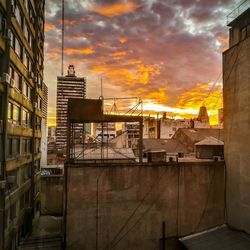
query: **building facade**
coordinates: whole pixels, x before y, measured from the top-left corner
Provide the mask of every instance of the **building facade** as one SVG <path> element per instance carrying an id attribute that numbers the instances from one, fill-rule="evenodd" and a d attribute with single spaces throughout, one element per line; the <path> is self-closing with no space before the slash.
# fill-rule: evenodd
<path id="1" fill-rule="evenodd" d="M 250 66 L 250 1 L 246 1 L 228 16 L 230 30 L 229 35 L 229 49 L 223 53 L 223 81 L 224 111 L 224 125 L 225 147 L 225 158 L 227 169 L 227 219 L 227 223 L 234 228 L 242 230 L 250 233 L 250 193 L 249 189 L 250 177 L 249 167 L 250 157 L 250 83 L 250 76 L 249 72 Z"/>
<path id="2" fill-rule="evenodd" d="M 0 250 L 9 249 L 16 249 L 20 240 L 28 234 L 32 228 L 32 219 L 40 209 L 40 170 L 42 126 L 42 119 L 46 117 L 46 109 L 42 108 L 47 105 L 46 103 L 45 85 L 43 81 L 44 41 L 44 0 L 37 1 L 31 0 L 0 0 L 0 7 L 0 115 L 0 200 Z"/>
<path id="3" fill-rule="evenodd" d="M 67 116 L 68 98 L 86 98 L 86 81 L 84 77 L 77 77 L 75 74 L 74 66 L 70 65 L 68 68 L 68 75 L 64 76 L 57 77 L 57 105 L 56 110 L 57 116 L 56 121 L 57 125 L 56 130 L 56 146 L 58 150 L 66 150 L 67 126 Z M 82 140 L 83 130 L 83 125 L 79 125 L 75 124 L 75 132 L 79 139 L 80 144 Z"/>

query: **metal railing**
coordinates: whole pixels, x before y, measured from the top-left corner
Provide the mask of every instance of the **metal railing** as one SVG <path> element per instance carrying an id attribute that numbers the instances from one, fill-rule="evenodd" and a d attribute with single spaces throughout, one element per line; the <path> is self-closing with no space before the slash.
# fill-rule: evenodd
<path id="1" fill-rule="evenodd" d="M 227 19 L 227 24 L 231 23 L 234 20 L 244 12 L 248 9 L 250 8 L 250 0 L 246 0 L 242 3 L 230 13 L 228 14 Z"/>

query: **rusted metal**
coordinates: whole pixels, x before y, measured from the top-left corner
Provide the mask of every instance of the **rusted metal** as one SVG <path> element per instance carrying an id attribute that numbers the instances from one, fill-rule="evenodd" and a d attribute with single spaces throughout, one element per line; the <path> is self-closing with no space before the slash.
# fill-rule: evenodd
<path id="1" fill-rule="evenodd" d="M 68 101 L 68 120 L 69 124 L 80 123 L 97 123 L 120 122 L 138 122 L 140 126 L 139 145 L 139 161 L 142 162 L 143 153 L 142 151 L 143 121 L 143 117 L 136 115 L 110 115 L 104 114 L 103 109 L 103 99 L 82 99 L 70 98 Z M 67 156 L 67 161 L 71 160 L 70 159 L 70 154 L 71 146 L 70 142 L 72 137 L 72 134 L 68 132 Z M 68 125 L 68 130 L 70 130 L 71 125 Z M 103 142 L 102 144 L 101 146 L 103 146 Z"/>

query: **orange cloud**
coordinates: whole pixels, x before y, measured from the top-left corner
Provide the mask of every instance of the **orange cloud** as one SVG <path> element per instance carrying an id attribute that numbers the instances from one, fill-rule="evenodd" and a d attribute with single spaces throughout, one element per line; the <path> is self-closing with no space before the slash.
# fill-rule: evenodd
<path id="1" fill-rule="evenodd" d="M 69 55 L 76 54 L 93 54 L 95 51 L 91 48 L 76 49 L 72 48 L 69 48 L 65 50 L 65 53 Z"/>
<path id="2" fill-rule="evenodd" d="M 125 2 L 123 3 L 117 3 L 106 5 L 101 5 L 95 4 L 90 7 L 91 11 L 95 12 L 101 15 L 109 17 L 113 17 L 119 15 L 125 14 L 135 10 L 139 7 L 139 5 L 133 2 Z"/>
<path id="3" fill-rule="evenodd" d="M 90 70 L 96 73 L 100 73 L 104 75 L 107 78 L 114 82 L 123 83 L 124 85 L 131 86 L 136 86 L 137 84 L 141 84 L 145 85 L 149 84 L 150 80 L 160 73 L 157 65 L 147 65 L 143 64 L 138 60 L 132 62 L 138 65 L 134 68 L 130 69 L 122 66 L 115 68 L 113 68 L 108 65 L 103 64 L 99 65 L 91 66 Z"/>
<path id="4" fill-rule="evenodd" d="M 55 30 L 56 28 L 56 26 L 54 24 L 50 23 L 46 22 L 48 23 L 45 23 L 44 30 L 45 28 L 45 32 L 47 32 L 51 30 Z"/>
<path id="5" fill-rule="evenodd" d="M 116 52 L 112 54 L 112 57 L 117 60 L 121 59 L 123 57 L 129 53 L 126 51 L 118 51 L 120 52 Z"/>
<path id="6" fill-rule="evenodd" d="M 119 40 L 119 42 L 123 44 L 124 43 L 128 40 L 127 39 L 126 37 L 120 37 Z"/>
<path id="7" fill-rule="evenodd" d="M 185 109 L 190 108 L 194 109 L 199 110 L 200 106 L 205 105 L 210 115 L 210 122 L 212 125 L 218 123 L 218 109 L 222 108 L 223 104 L 223 100 L 222 93 L 221 84 L 217 83 L 203 84 L 197 83 L 195 87 L 184 93 L 180 95 L 178 103 L 176 106 L 179 108 Z"/>

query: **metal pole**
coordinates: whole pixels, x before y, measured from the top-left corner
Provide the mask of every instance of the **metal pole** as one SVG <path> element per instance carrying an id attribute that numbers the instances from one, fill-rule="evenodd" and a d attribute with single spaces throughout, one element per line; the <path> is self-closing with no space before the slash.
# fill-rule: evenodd
<path id="1" fill-rule="evenodd" d="M 99 225 L 99 219 L 98 221 L 99 217 L 99 177 L 97 178 L 96 187 L 96 250 L 98 250 L 98 235 L 99 227 L 98 223 Z"/>
<path id="2" fill-rule="evenodd" d="M 62 0 L 62 41 L 61 56 L 61 74 L 63 77 L 64 73 L 64 23 L 65 25 L 64 18 L 64 0 Z"/>
<path id="3" fill-rule="evenodd" d="M 165 250 L 165 220 L 162 224 L 162 250 Z"/>
<path id="4" fill-rule="evenodd" d="M 143 161 L 143 117 L 142 117 L 139 123 L 139 162 L 142 163 Z"/>

